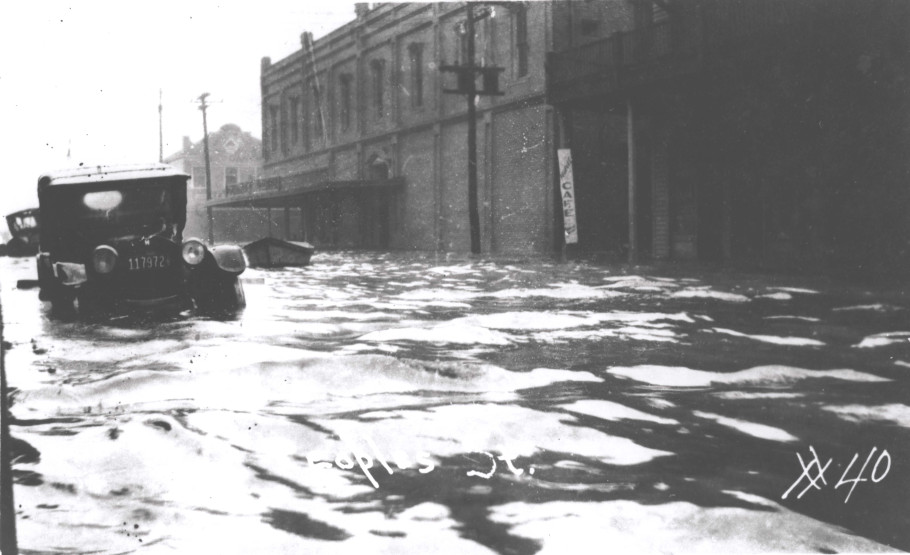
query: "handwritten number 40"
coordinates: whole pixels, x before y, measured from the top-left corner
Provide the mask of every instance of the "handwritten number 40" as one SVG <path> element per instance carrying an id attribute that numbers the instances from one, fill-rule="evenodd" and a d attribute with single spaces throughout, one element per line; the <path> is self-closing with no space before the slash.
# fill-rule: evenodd
<path id="1" fill-rule="evenodd" d="M 883 450 L 876 461 L 869 478 L 863 478 L 865 471 L 877 450 L 877 447 L 873 447 L 862 467 L 854 478 L 847 478 L 854 464 L 859 457 L 857 452 L 836 484 L 835 489 L 848 484 L 852 484 L 844 503 L 848 502 L 858 482 L 866 482 L 870 480 L 874 483 L 882 481 L 889 472 L 891 467 L 891 457 L 887 450 Z M 802 474 L 783 495 L 781 499 L 786 499 L 796 486 L 802 482 L 804 477 L 807 481 L 807 486 L 797 495 L 797 499 L 801 498 L 810 488 L 821 489 L 820 482 L 826 486 L 825 473 L 833 459 L 829 459 L 823 466 L 814 448 L 810 446 L 810 451 L 814 457 L 807 464 L 803 460 L 801 454 L 796 454 L 802 468 Z M 879 466 L 885 464 L 882 471 Z M 814 474 L 810 471 L 815 468 Z"/>
<path id="2" fill-rule="evenodd" d="M 852 482 L 850 490 L 845 500 L 845 504 L 848 501 L 853 491 L 858 483 L 868 481 L 861 477 L 877 449 L 874 446 L 856 477 L 852 479 L 845 479 L 856 461 L 859 453 L 855 454 L 847 468 L 835 487 L 835 489 Z M 890 455 L 887 450 L 883 450 L 879 456 L 871 472 L 870 477 L 873 483 L 877 483 L 884 479 L 890 470 L 891 466 L 891 460 Z M 876 475 L 879 467 L 883 460 L 886 462 L 886 466 L 881 474 Z"/>

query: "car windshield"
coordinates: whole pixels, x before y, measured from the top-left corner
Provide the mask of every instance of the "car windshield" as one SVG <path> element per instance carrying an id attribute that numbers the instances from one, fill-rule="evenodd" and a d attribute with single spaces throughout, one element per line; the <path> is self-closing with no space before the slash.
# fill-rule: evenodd
<path id="1" fill-rule="evenodd" d="M 11 232 L 16 233 L 22 230 L 32 229 L 37 227 L 37 219 L 32 214 L 27 216 L 20 216 L 16 218 L 12 221 L 12 227 Z"/>
<path id="2" fill-rule="evenodd" d="M 139 188 L 88 192 L 81 194 L 78 204 L 73 206 L 76 219 L 85 222 L 101 223 L 106 222 L 115 224 L 125 222 L 150 220 L 155 221 L 163 217 L 169 217 L 172 213 L 172 203 L 170 191 L 166 188 L 143 187 Z"/>
<path id="3" fill-rule="evenodd" d="M 142 235 L 165 233 L 168 228 L 176 228 L 179 207 L 171 188 L 163 183 L 161 186 L 149 185 L 113 188 L 105 190 L 63 189 L 53 191 L 41 209 L 48 212 L 46 220 L 52 219 L 53 227 L 62 235 L 69 233 L 83 234 L 90 231 L 92 236 L 109 236 Z"/>

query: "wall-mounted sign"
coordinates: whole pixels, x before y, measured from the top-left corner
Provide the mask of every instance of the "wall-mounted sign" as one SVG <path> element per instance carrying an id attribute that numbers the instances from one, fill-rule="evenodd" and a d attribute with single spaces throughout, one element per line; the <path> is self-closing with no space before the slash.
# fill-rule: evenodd
<path id="1" fill-rule="evenodd" d="M 557 149 L 559 168 L 559 191 L 563 214 L 563 224 L 566 244 L 573 244 L 578 243 L 574 182 L 571 152 L 570 149 Z"/>

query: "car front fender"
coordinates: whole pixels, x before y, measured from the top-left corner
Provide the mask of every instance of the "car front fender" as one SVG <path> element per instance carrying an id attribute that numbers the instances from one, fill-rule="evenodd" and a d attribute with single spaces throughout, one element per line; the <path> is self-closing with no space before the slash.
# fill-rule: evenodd
<path id="1" fill-rule="evenodd" d="M 211 247 L 210 251 L 217 267 L 223 271 L 235 275 L 241 274 L 247 267 L 245 256 L 241 247 L 236 245 L 221 245 L 219 246 Z"/>

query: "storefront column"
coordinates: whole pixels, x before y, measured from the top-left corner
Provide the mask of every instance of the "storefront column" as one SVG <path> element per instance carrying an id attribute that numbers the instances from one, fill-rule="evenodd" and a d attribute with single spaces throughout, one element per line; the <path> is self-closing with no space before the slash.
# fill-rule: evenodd
<path id="1" fill-rule="evenodd" d="M 634 105 L 630 96 L 627 101 L 627 122 L 628 182 L 628 240 L 629 244 L 628 261 L 631 264 L 635 264 L 638 258 L 637 239 L 636 196 L 636 178 L 635 119 Z"/>
<path id="2" fill-rule="evenodd" d="M 670 248 L 670 227 L 669 223 L 670 213 L 668 152 L 669 132 L 664 124 L 657 120 L 653 136 L 654 140 L 651 152 L 652 212 L 652 255 L 655 260 L 664 260 L 669 258 Z"/>

